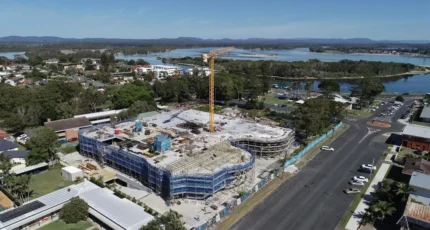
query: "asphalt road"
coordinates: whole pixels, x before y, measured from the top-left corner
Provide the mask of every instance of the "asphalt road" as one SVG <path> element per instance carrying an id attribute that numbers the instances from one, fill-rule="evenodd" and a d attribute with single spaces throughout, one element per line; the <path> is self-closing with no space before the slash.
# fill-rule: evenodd
<path id="1" fill-rule="evenodd" d="M 334 230 L 355 196 L 343 194 L 343 190 L 350 187 L 348 183 L 354 175 L 367 175 L 357 172 L 361 164 L 372 163 L 373 159 L 377 160 L 388 146 L 384 143 L 388 137 L 380 134 L 401 131 L 403 126 L 395 121 L 407 108 L 403 106 L 394 116 L 391 128 L 386 129 L 369 127 L 366 123 L 374 118 L 378 111 L 370 118 L 346 122 L 351 124 L 350 128 L 334 141 L 332 145 L 334 152 L 321 152 L 298 173 L 289 180 L 284 183 L 267 198 L 233 226 L 233 230 L 251 229 L 284 230 L 309 230 L 313 229 L 324 230 Z"/>

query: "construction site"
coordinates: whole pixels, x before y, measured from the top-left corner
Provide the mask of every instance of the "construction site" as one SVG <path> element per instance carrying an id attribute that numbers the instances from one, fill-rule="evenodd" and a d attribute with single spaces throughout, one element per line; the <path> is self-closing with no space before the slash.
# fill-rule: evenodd
<path id="1" fill-rule="evenodd" d="M 229 116 L 215 115 L 215 133 L 207 132 L 208 113 L 195 110 L 178 110 L 164 113 L 134 121 L 108 125 L 82 130 L 79 135 L 81 154 L 96 160 L 101 165 L 109 166 L 140 181 L 146 186 L 166 199 L 172 199 L 186 197 L 197 199 L 204 199 L 229 185 L 240 183 L 248 172 L 252 173 L 256 158 L 284 154 L 288 154 L 288 148 L 294 138 L 292 130 L 273 126 L 263 125 L 251 120 Z"/>

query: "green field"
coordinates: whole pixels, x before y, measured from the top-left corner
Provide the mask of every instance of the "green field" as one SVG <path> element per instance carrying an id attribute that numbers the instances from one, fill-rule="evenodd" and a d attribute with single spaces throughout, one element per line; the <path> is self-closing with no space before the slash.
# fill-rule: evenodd
<path id="1" fill-rule="evenodd" d="M 93 225 L 89 222 L 85 221 L 81 221 L 75 224 L 67 224 L 63 221 L 61 220 L 57 220 L 53 222 L 38 229 L 43 230 L 85 230 Z"/>
<path id="2" fill-rule="evenodd" d="M 286 104 L 293 104 L 295 103 L 287 100 L 285 100 L 279 99 L 275 97 L 269 96 L 264 100 L 265 104 L 272 104 L 270 105 L 277 104 L 281 104 L 279 105 Z"/>
<path id="3" fill-rule="evenodd" d="M 59 189 L 70 185 L 74 182 L 65 180 L 63 176 L 61 174 L 61 170 L 62 166 L 58 163 L 57 165 L 50 168 L 50 170 L 40 174 L 32 176 L 29 187 L 31 192 L 32 190 L 33 192 L 31 198 L 34 199 L 41 196 L 52 192 Z"/>

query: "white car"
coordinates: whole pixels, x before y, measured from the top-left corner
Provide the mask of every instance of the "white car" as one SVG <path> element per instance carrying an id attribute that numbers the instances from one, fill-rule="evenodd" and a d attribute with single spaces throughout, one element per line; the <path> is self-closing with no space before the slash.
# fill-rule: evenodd
<path id="1" fill-rule="evenodd" d="M 363 182 L 355 181 L 350 181 L 349 184 L 355 186 L 364 186 L 364 183 Z"/>
<path id="2" fill-rule="evenodd" d="M 23 139 L 29 137 L 25 134 L 23 134 L 17 137 L 19 138 L 16 139 Z"/>
<path id="3" fill-rule="evenodd" d="M 364 182 L 362 183 L 367 182 L 368 182 L 368 178 L 367 178 L 363 176 L 354 176 L 352 179 L 357 182 Z"/>
<path id="4" fill-rule="evenodd" d="M 330 151 L 334 151 L 334 148 L 327 146 L 323 146 L 322 145 L 321 150 Z"/>
<path id="5" fill-rule="evenodd" d="M 361 168 L 372 170 L 376 170 L 376 166 L 375 166 L 371 164 L 365 164 L 361 165 Z"/>
<path id="6" fill-rule="evenodd" d="M 360 193 L 360 190 L 355 188 L 350 188 L 343 191 L 347 194 L 353 194 Z"/>

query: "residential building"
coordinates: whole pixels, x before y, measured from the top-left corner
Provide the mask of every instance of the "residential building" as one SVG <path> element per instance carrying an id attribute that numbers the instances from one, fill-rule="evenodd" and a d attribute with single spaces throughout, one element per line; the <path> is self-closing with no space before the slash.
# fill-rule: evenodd
<path id="1" fill-rule="evenodd" d="M 409 196 L 403 215 L 399 220 L 398 223 L 399 224 L 406 229 L 417 230 L 426 229 L 430 229 L 430 175 L 425 174 L 416 172 L 413 172 L 410 180 L 409 184 L 414 190 Z"/>
<path id="2" fill-rule="evenodd" d="M 85 117 L 80 117 L 76 118 L 65 119 L 53 121 L 48 120 L 48 121 L 44 123 L 44 126 L 52 128 L 62 141 L 66 142 L 75 141 L 76 141 L 78 137 L 78 130 L 82 128 L 86 128 L 92 126 L 91 122 Z"/>
<path id="3" fill-rule="evenodd" d="M 14 150 L 12 151 L 5 151 L 0 154 L 2 154 L 10 158 L 10 161 L 12 165 L 11 171 L 12 171 L 24 168 L 26 167 L 26 157 L 28 156 L 29 152 L 28 150 Z"/>
<path id="4" fill-rule="evenodd" d="M 208 76 L 210 75 L 210 69 L 206 67 L 202 67 L 204 68 L 191 68 L 183 70 L 183 75 L 187 75 L 189 76 L 193 75 L 196 70 L 198 72 L 198 76 Z M 204 75 L 203 74 L 204 72 Z"/>
<path id="5" fill-rule="evenodd" d="M 430 161 L 418 158 L 407 158 L 406 162 L 402 171 L 402 173 L 407 175 L 411 175 L 415 172 L 417 172 L 425 174 L 430 174 Z"/>
<path id="6" fill-rule="evenodd" d="M 79 184 L 69 186 L 43 196 L 23 204 L 23 205 L 12 209 L 8 209 L 0 212 L 0 230 L 19 229 L 37 229 L 54 221 L 59 218 L 59 213 L 63 206 L 69 202 L 73 197 L 79 197 L 89 204 L 89 212 L 88 216 L 94 223 L 99 224 L 100 229 L 137 230 L 155 218 L 144 211 L 142 207 L 124 198 L 122 199 L 113 194 L 113 191 L 106 188 L 101 188 L 87 180 Z"/>
<path id="7" fill-rule="evenodd" d="M 420 115 L 420 120 L 424 122 L 430 122 L 430 108 L 429 106 L 425 106 L 422 111 Z"/>
<path id="8" fill-rule="evenodd" d="M 110 123 L 112 115 L 114 117 L 116 117 L 122 110 L 110 110 L 106 111 L 93 113 L 83 114 L 74 116 L 74 118 L 80 118 L 85 117 L 94 125 L 99 124 L 103 124 Z"/>
<path id="9" fill-rule="evenodd" d="M 154 74 L 154 78 L 157 79 L 163 79 L 167 77 L 172 76 L 179 75 L 180 69 L 180 68 L 174 66 L 162 65 L 152 65 L 151 67 Z"/>
<path id="10" fill-rule="evenodd" d="M 82 70 L 83 69 L 83 65 L 79 63 L 58 63 L 59 66 L 63 68 L 63 70 L 66 70 L 70 68 L 74 68 L 79 70 L 80 69 Z"/>
<path id="11" fill-rule="evenodd" d="M 91 61 L 91 64 L 96 65 L 96 64 L 100 64 L 101 63 L 101 59 L 97 58 L 82 58 L 81 61 L 82 65 L 83 64 L 87 62 L 87 60 Z"/>
<path id="12" fill-rule="evenodd" d="M 6 80 L 5 83 L 10 85 L 13 86 L 17 86 L 22 80 L 23 82 L 23 78 L 15 76 L 16 77 L 13 77 L 9 79 Z"/>
<path id="13" fill-rule="evenodd" d="M 1 152 L 10 151 L 14 151 L 18 150 L 18 145 L 10 141 L 3 139 L 5 138 L 0 138 L 0 154 Z"/>
<path id="14" fill-rule="evenodd" d="M 148 73 L 152 71 L 152 67 L 150 66 L 142 66 L 138 68 L 138 72 L 141 73 Z"/>
<path id="15" fill-rule="evenodd" d="M 408 124 L 404 129 L 402 135 L 402 145 L 409 148 L 421 150 L 425 151 L 429 151 L 430 141 L 430 127 L 429 127 L 414 125 Z"/>
<path id="16" fill-rule="evenodd" d="M 59 63 L 59 60 L 55 58 L 51 58 L 53 59 L 49 59 L 44 61 L 46 65 L 47 63 L 47 65 L 54 64 L 55 65 Z"/>

